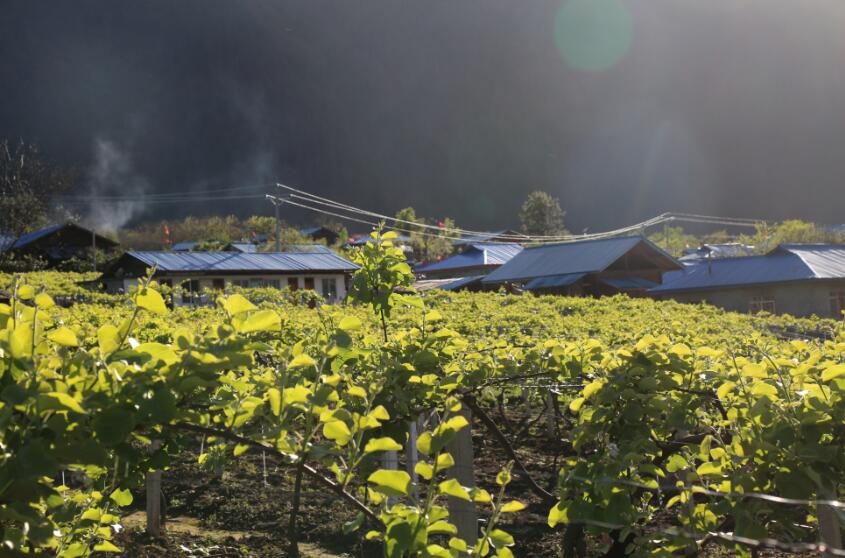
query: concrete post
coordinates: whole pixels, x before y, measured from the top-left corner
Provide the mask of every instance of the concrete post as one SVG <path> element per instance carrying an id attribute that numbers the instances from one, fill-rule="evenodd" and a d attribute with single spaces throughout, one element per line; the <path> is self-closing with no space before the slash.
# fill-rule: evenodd
<path id="1" fill-rule="evenodd" d="M 472 434 L 472 414 L 465 406 L 460 413 L 468 420 L 469 425 L 458 432 L 456 436 L 447 448 L 456 463 L 450 470 L 451 475 L 463 486 L 471 488 L 476 486 L 474 474 Z M 474 503 L 448 496 L 448 507 L 450 515 L 450 520 L 457 528 L 458 536 L 470 546 L 474 545 L 477 541 L 478 535 L 478 518 Z"/>

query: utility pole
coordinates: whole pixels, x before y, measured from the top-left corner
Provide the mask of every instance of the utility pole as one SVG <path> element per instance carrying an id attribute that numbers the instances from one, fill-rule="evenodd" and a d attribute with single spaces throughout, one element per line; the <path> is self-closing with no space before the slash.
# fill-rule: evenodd
<path id="1" fill-rule="evenodd" d="M 275 215 L 275 252 L 281 252 L 281 233 L 280 210 L 280 201 L 274 201 Z"/>

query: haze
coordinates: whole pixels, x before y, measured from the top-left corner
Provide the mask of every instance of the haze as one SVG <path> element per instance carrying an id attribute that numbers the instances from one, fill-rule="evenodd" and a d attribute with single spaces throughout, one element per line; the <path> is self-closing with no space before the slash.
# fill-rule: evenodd
<path id="1" fill-rule="evenodd" d="M 542 189 L 560 198 L 571 231 L 610 229 L 670 210 L 771 219 L 794 217 L 838 224 L 845 199 L 845 3 L 839 0 L 595 0 L 595 12 L 585 13 L 581 1 L 498 0 L 233 2 L 220 0 L 122 1 L 6 1 L 0 23 L 0 136 L 36 141 L 49 156 L 83 169 L 87 188 L 96 192 L 167 192 L 284 182 L 312 192 L 388 213 L 412 204 L 420 215 L 455 217 L 462 227 L 497 228 L 516 225 L 517 206 L 529 191 Z M 260 199 L 132 209 L 126 220 L 218 212 L 270 213 Z M 314 218 L 301 210 L 286 209 L 288 220 L 305 224 Z"/>

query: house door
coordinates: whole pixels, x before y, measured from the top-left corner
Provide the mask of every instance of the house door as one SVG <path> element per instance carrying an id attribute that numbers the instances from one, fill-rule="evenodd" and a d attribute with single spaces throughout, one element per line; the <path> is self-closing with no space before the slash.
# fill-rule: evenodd
<path id="1" fill-rule="evenodd" d="M 304 288 L 307 290 L 315 290 L 315 281 L 313 277 L 306 277 L 304 280 Z"/>

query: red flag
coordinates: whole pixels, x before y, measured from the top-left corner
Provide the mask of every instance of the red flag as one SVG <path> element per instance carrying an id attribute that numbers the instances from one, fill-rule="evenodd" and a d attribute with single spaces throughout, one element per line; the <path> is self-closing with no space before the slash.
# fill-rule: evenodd
<path id="1" fill-rule="evenodd" d="M 445 224 L 443 221 L 439 221 L 441 222 L 438 222 L 438 227 L 442 229 L 445 228 L 446 225 Z"/>
<path id="2" fill-rule="evenodd" d="M 164 237 L 165 235 L 164 241 L 165 245 L 169 245 L 171 243 L 171 239 L 170 238 L 171 232 L 169 228 L 165 223 L 164 225 Z"/>

